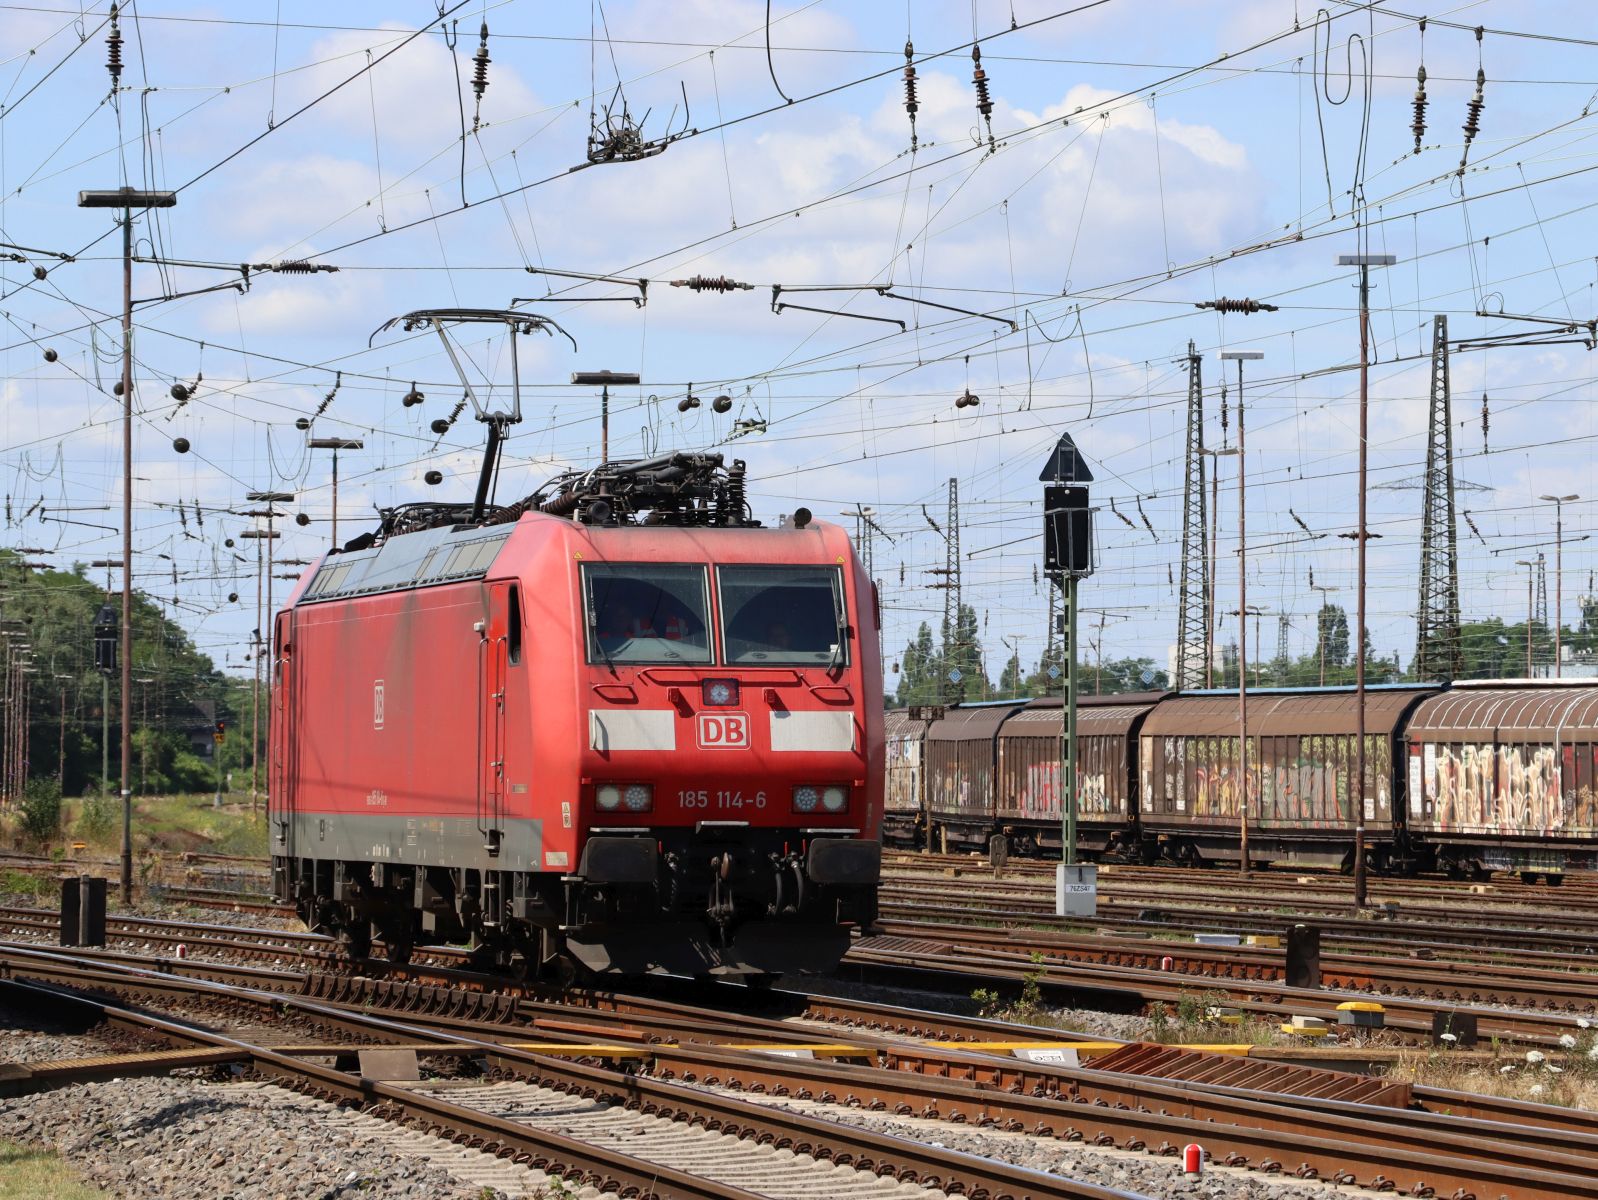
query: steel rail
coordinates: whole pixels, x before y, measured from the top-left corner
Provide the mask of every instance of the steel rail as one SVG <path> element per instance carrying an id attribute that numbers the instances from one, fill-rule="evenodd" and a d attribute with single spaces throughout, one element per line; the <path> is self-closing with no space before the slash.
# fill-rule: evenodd
<path id="1" fill-rule="evenodd" d="M 227 999 L 249 999 L 394 1041 L 432 1041 L 475 1048 L 492 1067 L 538 1084 L 739 1137 L 752 1137 L 846 1166 L 935 1188 L 954 1187 L 968 1196 L 1002 1200 L 1138 1200 L 1132 1193 L 1098 1186 L 686 1087 L 541 1055 L 478 1038 L 328 1006 L 301 998 L 268 992 L 248 997 L 248 990 L 189 979 L 188 987 Z M 413 1090 L 356 1078 L 343 1072 L 195 1028 L 192 1043 L 246 1048 L 260 1074 L 300 1083 L 350 1103 L 376 1106 L 376 1114 L 439 1124 L 444 1129 L 476 1126 L 472 1134 L 499 1148 L 527 1147 L 515 1153 L 544 1154 L 552 1166 L 535 1158 L 531 1164 L 559 1175 L 571 1175 L 570 1162 L 590 1163 L 587 1169 L 623 1176 L 641 1169 L 645 1174 L 626 1183 L 642 1196 L 657 1194 L 649 1180 L 677 1175 L 666 1195 L 729 1198 L 749 1195 L 703 1180 L 444 1102 Z M 6 955 L 9 972 L 60 978 L 72 975 L 72 956 L 10 949 Z M 166 984 L 150 972 L 122 967 L 128 988 Z M 103 984 L 104 967 L 94 962 L 86 973 Z"/>
<path id="2" fill-rule="evenodd" d="M 955 957 L 925 953 L 855 950 L 844 961 L 843 968 L 854 967 L 862 980 L 878 983 L 968 993 L 973 985 L 1006 984 L 1014 991 L 1030 981 L 1061 1002 L 1091 997 L 1095 1003 L 1112 1005 L 1119 1011 L 1134 1011 L 1152 1002 L 1174 1004 L 1193 995 L 1193 987 L 1165 972 L 1067 964 L 1033 965 L 1020 956 L 972 955 Z M 1560 1036 L 1580 1032 L 1575 1019 L 1383 996 L 1387 1029 L 1416 1038 L 1430 1038 L 1433 1014 L 1466 1012 L 1477 1016 L 1480 1036 L 1543 1045 L 1555 1045 Z M 1233 983 L 1193 976 L 1187 983 L 1229 993 L 1231 1006 L 1264 1018 L 1309 1013 L 1337 1022 L 1336 1005 L 1342 1001 L 1371 999 L 1366 995 L 1291 988 L 1272 982 Z"/>
<path id="3" fill-rule="evenodd" d="M 1053 1094 L 1016 1095 L 974 1082 L 922 1076 L 905 1070 L 856 1068 L 697 1046 L 652 1049 L 655 1064 L 687 1082 L 765 1090 L 775 1095 L 847 1105 L 1144 1151 L 1155 1137 L 1162 1139 L 1154 1154 L 1175 1154 L 1181 1141 L 1201 1141 L 1218 1160 L 1271 1172 L 1286 1170 L 1303 1178 L 1333 1179 L 1379 1189 L 1396 1183 L 1386 1173 L 1403 1170 L 1419 1174 L 1419 1186 L 1463 1192 L 1482 1190 L 1513 1200 L 1555 1196 L 1598 1197 L 1598 1138 L 1323 1100 L 1312 1105 L 1267 1103 L 1235 1089 L 1188 1087 L 1133 1076 L 1052 1068 L 1026 1071 L 1032 1080 L 1053 1082 Z"/>
<path id="4" fill-rule="evenodd" d="M 460 1106 L 405 1088 L 361 1078 L 227 1036 L 125 1010 L 51 988 L 46 994 L 63 1004 L 87 1005 L 130 1026 L 138 1024 L 160 1038 L 231 1051 L 247 1059 L 257 1074 L 320 1097 L 369 1108 L 382 1117 L 475 1143 L 475 1147 L 563 1178 L 576 1177 L 580 1183 L 646 1200 L 669 1197 L 699 1200 L 757 1200 L 755 1193 L 590 1145 L 569 1137 Z M 21 989 L 39 989 L 34 985 L 7 978 L 0 985 L 15 994 Z"/>
<path id="5" fill-rule="evenodd" d="M 1598 1008 L 1598 977 L 1513 964 L 1400 959 L 1388 956 L 1328 952 L 1323 948 L 1320 958 L 1322 986 L 1402 996 L 1425 996 L 1469 1003 L 1492 1002 L 1580 1012 Z M 1011 949 L 1021 954 L 1042 953 L 1074 962 L 1168 970 L 1181 974 L 1233 980 L 1284 980 L 1286 975 L 1285 952 L 1279 948 L 1223 947 L 1163 942 L 1158 944 L 1038 931 L 995 931 L 940 923 L 889 920 L 878 923 L 883 933 L 945 944 L 953 948 L 973 946 L 984 950 Z M 869 938 L 858 945 L 868 950 L 876 943 Z"/>
<path id="6" fill-rule="evenodd" d="M 1211 1152 L 1235 1164 L 1280 1170 L 1283 1155 L 1300 1156 L 1299 1175 L 1387 1186 L 1387 1171 L 1421 1169 L 1425 1186 L 1464 1189 L 1491 1185 L 1510 1198 L 1543 1195 L 1598 1196 L 1598 1132 L 1549 1129 L 1541 1120 L 1549 1110 L 1524 1104 L 1516 1124 L 1312 1098 L 1261 1094 L 1245 1089 L 1019 1063 L 981 1055 L 938 1052 L 935 1078 L 909 1073 L 925 1067 L 923 1052 L 902 1048 L 886 1051 L 887 1069 L 845 1067 L 693 1044 L 674 1047 L 640 1046 L 638 1053 L 666 1074 L 711 1085 L 728 1085 L 866 1107 L 968 1122 L 1145 1150 L 1154 1136 L 1164 1139 L 1155 1152 L 1175 1153 L 1169 1137 L 1202 1137 Z M 387 1028 L 390 1037 L 469 1032 L 470 1023 L 423 1017 L 421 1026 Z M 525 1064 L 521 1054 L 469 1037 L 465 1042 L 515 1073 Z M 362 1018 L 317 1012 L 348 1028 L 371 1028 Z"/>
<path id="7" fill-rule="evenodd" d="M 1553 948 L 1569 952 L 1574 942 L 1584 955 L 1598 955 L 1598 938 L 1580 938 L 1571 933 L 1528 927 L 1468 925 L 1459 922 L 1435 923 L 1382 918 L 1373 920 L 1326 913 L 1277 913 L 1269 911 L 1144 905 L 1101 900 L 1096 917 L 1061 920 L 1054 915 L 1052 896 L 1029 901 L 1031 908 L 970 907 L 959 910 L 967 919 L 998 924 L 1039 924 L 1168 932 L 1173 929 L 1247 933 L 1280 932 L 1295 924 L 1314 924 L 1327 931 L 1377 943 L 1480 946 L 1491 944 L 1514 949 Z M 883 902 L 880 911 L 886 917 L 911 917 L 928 913 L 927 900 L 948 900 L 946 892 L 927 892 L 918 904 Z M 954 915 L 953 910 L 943 910 L 945 919 Z"/>

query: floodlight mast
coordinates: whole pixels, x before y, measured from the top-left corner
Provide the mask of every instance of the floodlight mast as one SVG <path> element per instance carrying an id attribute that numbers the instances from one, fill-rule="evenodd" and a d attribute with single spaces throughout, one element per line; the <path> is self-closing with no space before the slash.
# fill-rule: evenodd
<path id="1" fill-rule="evenodd" d="M 123 305 L 122 324 L 123 346 L 121 381 L 123 408 L 123 495 L 122 499 L 123 583 L 121 600 L 120 745 L 120 789 L 123 811 L 120 890 L 123 904 L 132 903 L 131 772 L 132 754 L 131 731 L 131 707 L 133 640 L 132 601 L 132 493 L 133 484 L 132 433 L 133 395 L 132 368 L 132 224 L 134 209 L 171 208 L 177 204 L 177 192 L 141 190 L 123 186 L 116 189 L 79 191 L 78 207 L 120 209 L 123 235 Z"/>
<path id="2" fill-rule="evenodd" d="M 1238 684 L 1239 716 L 1239 742 L 1242 784 L 1239 796 L 1240 873 L 1246 878 L 1249 874 L 1249 813 L 1250 751 L 1247 714 L 1247 639 L 1246 622 L 1248 611 L 1246 587 L 1246 459 L 1245 450 L 1243 361 L 1260 361 L 1265 355 L 1260 351 L 1224 351 L 1221 356 L 1223 360 L 1236 361 L 1238 373 L 1237 417 L 1238 437 L 1238 507 L 1239 543 L 1238 547 L 1239 627 Z"/>
<path id="3" fill-rule="evenodd" d="M 1356 718 L 1355 780 L 1354 904 L 1357 910 L 1365 906 L 1368 897 L 1366 851 L 1365 805 L 1366 795 L 1366 698 L 1365 694 L 1367 566 L 1368 422 L 1369 312 L 1369 271 L 1371 267 L 1388 267 L 1396 264 L 1396 256 L 1389 254 L 1346 254 L 1338 256 L 1337 265 L 1359 268 L 1360 391 L 1358 449 L 1358 504 L 1357 527 L 1354 536 L 1357 546 Z"/>
<path id="4" fill-rule="evenodd" d="M 472 405 L 477 419 L 488 426 L 488 438 L 470 520 L 477 521 L 482 519 L 508 427 L 521 421 L 519 363 L 516 338 L 520 334 L 542 331 L 551 336 L 557 331 L 571 341 L 575 352 L 578 348 L 575 339 L 553 320 L 540 314 L 510 309 L 478 309 L 452 308 L 414 311 L 391 319 L 374 332 L 368 345 L 377 335 L 398 325 L 407 332 L 432 328 L 436 331 Z M 488 410 L 479 399 L 445 328 L 464 324 L 500 324 L 506 327 L 510 340 L 512 371 L 512 401 L 510 411 Z"/>

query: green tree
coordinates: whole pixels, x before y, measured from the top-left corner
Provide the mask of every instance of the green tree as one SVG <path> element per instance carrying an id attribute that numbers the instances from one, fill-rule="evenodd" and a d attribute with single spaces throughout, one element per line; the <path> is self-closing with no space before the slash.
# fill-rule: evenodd
<path id="1" fill-rule="evenodd" d="M 1140 656 L 1113 659 L 1080 668 L 1079 680 L 1086 685 L 1086 690 L 1101 694 L 1165 690 L 1169 685 L 1167 671 L 1156 667 L 1152 658 Z"/>
<path id="2" fill-rule="evenodd" d="M 1505 624 L 1501 618 L 1493 617 L 1481 621 L 1463 622 L 1461 626 L 1461 646 L 1464 678 L 1514 678 L 1527 676 L 1528 623 Z M 1531 658 L 1534 664 L 1552 661 L 1552 632 L 1544 624 L 1533 622 L 1529 628 Z"/>
<path id="3" fill-rule="evenodd" d="M 1318 658 L 1323 657 L 1328 671 L 1346 664 L 1348 660 L 1350 642 L 1348 618 L 1340 605 L 1325 603 L 1319 612 L 1317 619 L 1318 641 Z"/>
<path id="4" fill-rule="evenodd" d="M 987 699 L 992 695 L 993 689 L 986 675 L 977 616 L 972 607 L 963 604 L 958 607 L 954 630 L 943 627 L 937 672 L 945 703 Z M 959 679 L 951 678 L 957 672 Z"/>
<path id="5" fill-rule="evenodd" d="M 906 647 L 901 659 L 901 668 L 896 700 L 898 707 L 938 703 L 941 693 L 937 672 L 937 657 L 930 625 L 922 621 L 915 637 Z"/>
<path id="6" fill-rule="evenodd" d="M 81 566 L 71 571 L 29 570 L 15 553 L 0 550 L 0 621 L 14 644 L 28 646 L 34 670 L 26 696 L 29 776 L 54 779 L 65 796 L 99 789 L 103 730 L 108 738 L 113 786 L 118 769 L 120 673 L 104 678 L 93 666 L 93 626 L 96 612 L 107 599 L 103 588 L 85 577 Z M 132 671 L 136 687 L 131 699 L 135 745 L 133 782 L 137 787 L 141 760 L 149 787 L 179 787 L 195 777 L 194 764 L 213 765 L 191 753 L 189 737 L 220 717 L 237 729 L 239 713 L 249 714 L 248 681 L 225 676 L 148 595 L 134 593 Z M 178 771 L 177 764 L 184 755 L 193 760 Z M 239 749 L 248 762 L 247 736 Z"/>
<path id="7" fill-rule="evenodd" d="M 1019 653 L 1013 651 L 1004 668 L 997 687 L 997 696 L 1001 698 L 1014 698 L 1028 695 L 1027 682 L 1024 676 Z"/>

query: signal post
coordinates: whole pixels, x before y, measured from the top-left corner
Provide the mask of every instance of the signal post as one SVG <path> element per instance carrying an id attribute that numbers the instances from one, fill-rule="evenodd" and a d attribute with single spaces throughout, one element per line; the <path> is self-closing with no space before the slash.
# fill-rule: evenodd
<path id="1" fill-rule="evenodd" d="M 1064 701 L 1062 708 L 1061 767 L 1062 791 L 1062 860 L 1056 871 L 1056 916 L 1093 916 L 1096 912 L 1096 865 L 1076 862 L 1078 808 L 1076 711 L 1078 688 L 1077 637 L 1079 580 L 1092 572 L 1092 515 L 1086 485 L 1094 479 L 1068 432 L 1062 434 L 1038 478 L 1044 483 L 1045 572 L 1064 593 Z"/>

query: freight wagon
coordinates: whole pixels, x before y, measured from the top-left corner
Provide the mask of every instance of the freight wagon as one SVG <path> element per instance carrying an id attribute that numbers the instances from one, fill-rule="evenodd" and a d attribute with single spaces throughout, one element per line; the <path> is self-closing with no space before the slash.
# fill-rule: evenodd
<path id="1" fill-rule="evenodd" d="M 1458 874 L 1501 868 L 1541 874 L 1598 864 L 1598 687 L 1586 682 L 1544 682 L 1529 684 L 1463 683 L 1420 704 L 1407 725 L 1407 826 L 1413 838 L 1426 847 L 1436 867 Z"/>
<path id="2" fill-rule="evenodd" d="M 885 843 L 902 846 L 924 845 L 926 835 L 924 793 L 924 745 L 927 728 L 944 714 L 943 706 L 915 706 L 887 712 L 883 721 L 885 773 L 883 834 Z"/>
<path id="3" fill-rule="evenodd" d="M 1365 825 L 1368 865 L 1376 872 L 1443 870 L 1460 876 L 1504 868 L 1557 881 L 1564 870 L 1598 867 L 1598 684 L 1511 680 L 1445 685 L 1380 685 L 1366 689 L 1364 787 L 1356 786 L 1356 698 L 1351 688 L 1263 690 L 1249 692 L 1249 861 L 1351 868 L 1356 824 Z M 1193 865 L 1239 860 L 1243 769 L 1239 754 L 1237 693 L 1211 691 L 1084 697 L 1078 711 L 1078 850 L 1088 859 Z M 1001 834 L 1019 854 L 1058 854 L 1061 843 L 1061 701 L 1046 699 L 952 706 L 933 721 L 897 716 L 899 762 L 917 762 L 912 741 L 921 734 L 924 771 L 903 773 L 883 829 L 890 843 L 976 849 Z"/>
<path id="4" fill-rule="evenodd" d="M 1136 858 L 1141 856 L 1137 803 L 1136 749 L 1138 732 L 1162 693 L 1086 697 L 1079 702 L 1077 721 L 1078 843 L 1081 850 L 1101 857 Z M 1059 852 L 1063 839 L 1063 801 L 1061 750 L 1063 731 L 1063 701 L 1057 697 L 1034 700 L 1003 723 L 998 734 L 998 787 L 994 800 L 994 820 L 1018 853 Z"/>
<path id="5" fill-rule="evenodd" d="M 1248 694 L 1248 731 L 1250 748 L 1248 802 L 1251 859 L 1309 865 L 1351 866 L 1356 797 L 1363 795 L 1370 866 L 1377 869 L 1406 851 L 1393 817 L 1399 727 L 1411 709 L 1437 689 L 1385 685 L 1367 689 L 1365 712 L 1365 787 L 1356 787 L 1357 716 L 1354 693 L 1346 690 L 1259 691 Z M 1239 707 L 1236 692 L 1180 694 L 1161 703 L 1143 724 L 1139 746 L 1142 834 L 1158 846 L 1156 857 L 1180 863 L 1239 859 L 1243 766 L 1239 752 Z"/>

